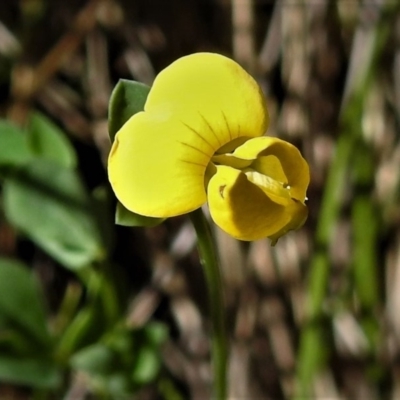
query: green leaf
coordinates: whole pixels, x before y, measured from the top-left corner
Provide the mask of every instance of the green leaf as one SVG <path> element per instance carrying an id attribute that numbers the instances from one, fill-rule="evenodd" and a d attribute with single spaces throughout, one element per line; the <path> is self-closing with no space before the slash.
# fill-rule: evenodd
<path id="1" fill-rule="evenodd" d="M 102 334 L 105 328 L 104 323 L 100 314 L 101 311 L 97 309 L 97 304 L 93 303 L 80 310 L 76 316 L 68 326 L 57 344 L 56 355 L 57 353 L 57 359 L 61 360 L 65 362 L 69 360 L 71 354 L 89 344 L 97 341 Z"/>
<path id="2" fill-rule="evenodd" d="M 152 322 L 143 327 L 143 329 L 134 332 L 138 338 L 142 339 L 138 347 L 138 352 L 133 362 L 135 362 L 132 373 L 132 378 L 136 384 L 140 384 L 140 385 L 149 383 L 155 379 L 160 369 L 161 365 L 160 346 L 164 343 L 168 336 L 168 331 L 165 325 L 157 322 Z"/>
<path id="3" fill-rule="evenodd" d="M 39 344 L 45 348 L 49 346 L 50 340 L 50 336 L 47 327 L 45 308 L 38 283 L 26 266 L 15 260 L 0 258 L 0 320 L 10 322 L 21 331 L 30 337 L 32 343 L 35 347 Z"/>
<path id="4" fill-rule="evenodd" d="M 147 324 L 144 328 L 144 332 L 146 336 L 146 339 L 148 343 L 154 346 L 158 346 L 160 345 L 167 339 L 168 335 L 168 331 L 167 326 L 161 323 L 152 322 L 151 324 Z"/>
<path id="5" fill-rule="evenodd" d="M 91 204 L 80 180 L 74 170 L 48 160 L 35 159 L 4 182 L 4 211 L 9 221 L 63 265 L 71 269 L 77 269 L 104 258 L 104 251 L 95 219 L 92 213 Z"/>
<path id="6" fill-rule="evenodd" d="M 71 364 L 73 368 L 78 370 L 82 370 L 88 373 L 96 375 L 110 375 L 115 370 L 116 362 L 118 362 L 116 354 L 109 348 L 103 344 L 97 343 L 83 349 L 74 355 L 71 359 Z"/>
<path id="7" fill-rule="evenodd" d="M 136 396 L 132 397 L 136 392 L 137 388 L 132 387 L 132 384 L 128 376 L 122 372 L 117 371 L 117 372 L 110 376 L 106 379 L 101 379 L 104 383 L 111 398 L 115 399 L 126 400 L 132 398 L 136 398 Z"/>
<path id="8" fill-rule="evenodd" d="M 61 374 L 55 365 L 51 361 L 44 359 L 21 359 L 10 357 L 0 356 L 0 381 L 5 382 L 42 388 L 53 388 L 58 386 L 61 381 Z"/>
<path id="9" fill-rule="evenodd" d="M 167 400 L 184 400 L 184 396 L 181 393 L 176 384 L 173 380 L 166 377 L 162 377 L 162 378 L 158 380 L 158 390 L 162 399 Z"/>
<path id="10" fill-rule="evenodd" d="M 161 365 L 161 357 L 160 353 L 157 349 L 150 347 L 142 347 L 139 352 L 135 360 L 135 364 L 132 373 L 132 378 L 135 383 L 140 384 L 145 384 L 149 383 L 155 379 L 160 369 Z"/>
<path id="11" fill-rule="evenodd" d="M 32 337 L 32 335 L 26 328 L 22 327 L 14 320 L 5 317 L 5 315 L 0 314 L 0 354 L 4 356 L 23 357 L 35 357 L 39 355 L 47 354 L 54 349 L 49 345 L 52 341 L 48 341 L 45 343 L 40 343 Z"/>
<path id="12" fill-rule="evenodd" d="M 144 110 L 144 106 L 151 87 L 139 82 L 120 79 L 112 93 L 109 104 L 109 133 L 111 141 L 113 141 L 116 134 L 130 117 L 139 112 Z"/>
<path id="13" fill-rule="evenodd" d="M 144 226 L 149 227 L 153 227 L 158 225 L 165 220 L 162 218 L 155 218 L 143 216 L 132 212 L 128 210 L 119 202 L 117 202 L 116 211 L 116 215 L 115 220 L 116 224 L 124 226 L 137 227 Z"/>
<path id="14" fill-rule="evenodd" d="M 134 393 L 140 386 L 150 383 L 155 380 L 160 370 L 161 364 L 160 346 L 165 340 L 168 333 L 164 325 L 151 322 L 144 327 L 132 330 L 117 322 L 113 330 L 105 331 L 102 337 L 97 342 L 82 349 L 71 358 L 71 366 L 76 370 L 86 372 L 92 387 L 97 387 L 98 391 L 106 392 L 114 398 L 129 393 Z"/>
<path id="15" fill-rule="evenodd" d="M 76 167 L 76 158 L 75 151 L 66 137 L 65 133 L 47 118 L 39 112 L 32 113 L 27 127 L 28 133 L 28 142 L 34 154 L 42 158 L 54 161 L 66 167 Z"/>
<path id="16" fill-rule="evenodd" d="M 13 124 L 5 120 L 0 120 L 0 167 L 20 166 L 29 161 L 33 155 L 30 149 L 26 136 L 22 130 Z"/>

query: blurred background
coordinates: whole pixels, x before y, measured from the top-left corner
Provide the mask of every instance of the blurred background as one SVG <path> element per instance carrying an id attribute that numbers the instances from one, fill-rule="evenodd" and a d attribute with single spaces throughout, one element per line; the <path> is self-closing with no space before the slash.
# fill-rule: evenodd
<path id="1" fill-rule="evenodd" d="M 308 194 L 309 217 L 305 227 L 282 238 L 274 248 L 267 239 L 250 243 L 237 242 L 215 228 L 223 274 L 230 343 L 229 399 L 400 399 L 400 151 L 399 138 L 400 94 L 400 17 L 398 0 L 68 0 L 2 0 L 0 10 L 0 399 L 42 400 L 127 399 L 150 400 L 210 399 L 211 380 L 208 307 L 202 270 L 198 261 L 195 233 L 186 217 L 176 217 L 154 228 L 129 228 L 114 225 L 115 200 L 107 181 L 105 165 L 110 146 L 107 125 L 108 99 L 119 78 L 138 80 L 150 85 L 159 71 L 180 56 L 200 51 L 218 52 L 234 58 L 258 80 L 267 98 L 272 122 L 268 133 L 296 144 L 310 164 L 312 179 Z"/>

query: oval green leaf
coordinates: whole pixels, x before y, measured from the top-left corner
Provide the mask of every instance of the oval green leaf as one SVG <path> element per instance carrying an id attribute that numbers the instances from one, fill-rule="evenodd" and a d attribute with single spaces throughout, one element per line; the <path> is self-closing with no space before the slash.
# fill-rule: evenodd
<path id="1" fill-rule="evenodd" d="M 74 168 L 77 162 L 75 152 L 63 131 L 38 111 L 31 114 L 27 128 L 28 133 L 27 138 L 33 153 L 39 157 L 56 162 L 66 167 Z"/>
<path id="2" fill-rule="evenodd" d="M 0 356 L 0 381 L 21 385 L 42 388 L 56 388 L 61 382 L 61 374 L 55 363 L 45 359 L 35 359 L 25 358 L 19 359 L 12 357 Z"/>
<path id="3" fill-rule="evenodd" d="M 27 137 L 20 128 L 8 121 L 4 120 L 0 120 L 0 168 L 9 167 L 13 167 L 22 165 L 29 161 L 32 158 L 33 154 L 28 143 Z"/>
<path id="4" fill-rule="evenodd" d="M 66 267 L 72 269 L 82 268 L 93 262 L 103 259 L 105 250 L 99 235 L 99 230 L 93 214 L 90 200 L 79 178 L 74 170 L 48 160 L 36 159 L 21 168 L 17 172 L 5 180 L 3 188 L 5 215 L 9 221 L 49 254 Z"/>
<path id="5" fill-rule="evenodd" d="M 0 320 L 6 321 L 23 334 L 29 337 L 33 346 L 37 347 L 38 343 L 42 348 L 48 348 L 51 344 L 50 335 L 47 328 L 46 314 L 44 303 L 38 282 L 26 266 L 18 261 L 4 258 L 0 258 Z"/>

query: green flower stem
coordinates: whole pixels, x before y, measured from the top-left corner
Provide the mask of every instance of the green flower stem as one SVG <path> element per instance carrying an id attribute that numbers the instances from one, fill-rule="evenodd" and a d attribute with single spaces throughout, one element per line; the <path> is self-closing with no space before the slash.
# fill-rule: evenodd
<path id="1" fill-rule="evenodd" d="M 197 234 L 198 242 L 198 249 L 201 263 L 204 269 L 208 289 L 209 303 L 209 307 L 212 325 L 212 358 L 214 377 L 214 399 L 219 400 L 226 400 L 227 390 L 227 338 L 225 320 L 222 278 L 216 253 L 215 246 L 210 227 L 201 209 L 191 212 L 191 219 Z"/>

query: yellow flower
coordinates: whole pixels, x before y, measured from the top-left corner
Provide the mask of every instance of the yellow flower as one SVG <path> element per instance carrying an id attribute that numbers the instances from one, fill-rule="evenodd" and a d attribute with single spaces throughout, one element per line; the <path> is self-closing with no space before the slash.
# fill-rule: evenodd
<path id="1" fill-rule="evenodd" d="M 254 240 L 269 236 L 273 242 L 289 230 L 300 228 L 307 216 L 307 209 L 304 203 L 309 182 L 309 168 L 299 151 L 291 144 L 280 139 L 263 136 L 267 129 L 269 119 L 264 97 L 258 85 L 252 77 L 234 61 L 221 55 L 210 53 L 198 53 L 178 59 L 157 76 L 148 96 L 144 111 L 136 114 L 127 121 L 116 135 L 109 158 L 108 171 L 111 184 L 118 199 L 128 210 L 145 216 L 167 218 L 187 213 L 198 208 L 208 201 L 211 216 L 217 225 L 234 237 L 243 240 Z"/>

